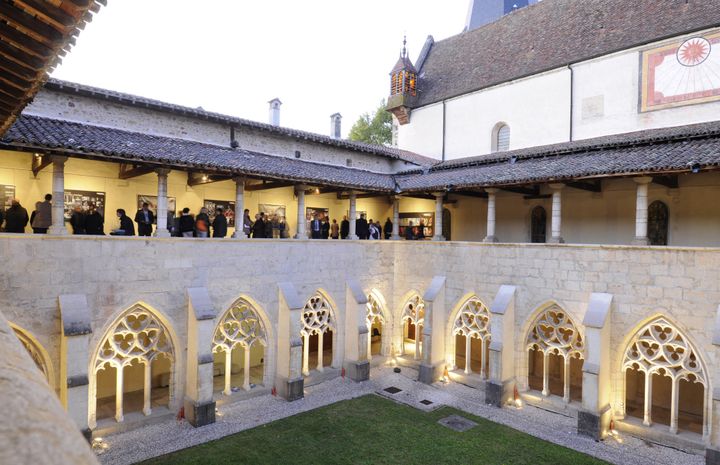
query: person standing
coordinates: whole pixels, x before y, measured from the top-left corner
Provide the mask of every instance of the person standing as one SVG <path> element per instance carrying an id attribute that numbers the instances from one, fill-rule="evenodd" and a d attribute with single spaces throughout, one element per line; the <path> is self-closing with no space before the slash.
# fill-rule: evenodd
<path id="1" fill-rule="evenodd" d="M 195 222 L 192 216 L 188 207 L 184 207 L 182 211 L 181 215 L 179 219 L 179 232 L 182 237 L 188 237 L 192 238 L 194 235 L 194 230 Z"/>
<path id="2" fill-rule="evenodd" d="M 31 225 L 35 234 L 47 234 L 47 231 L 52 223 L 52 202 L 51 204 L 52 194 L 46 194 L 44 200 L 36 203 L 35 215 L 32 220 Z"/>
<path id="3" fill-rule="evenodd" d="M 227 220 L 224 214 L 222 207 L 217 207 L 214 219 L 212 223 L 213 233 L 212 238 L 222 238 L 226 237 L 227 233 Z"/>
<path id="4" fill-rule="evenodd" d="M 324 216 L 322 222 L 322 238 L 327 240 L 328 238 L 329 240 L 330 232 L 330 224 L 328 220 L 327 216 Z"/>
<path id="5" fill-rule="evenodd" d="M 424 220 L 420 220 L 419 226 L 418 227 L 418 231 L 416 239 L 419 240 L 424 240 L 426 236 L 425 235 L 425 227 Z"/>
<path id="6" fill-rule="evenodd" d="M 369 226 L 364 214 L 361 214 L 360 219 L 357 220 L 356 225 L 356 233 L 360 240 L 367 240 L 369 235 Z"/>
<path id="7" fill-rule="evenodd" d="M 102 215 L 98 212 L 94 203 L 88 203 L 88 211 L 85 218 L 85 226 L 86 234 L 91 235 L 104 235 L 104 219 Z"/>
<path id="8" fill-rule="evenodd" d="M 11 201 L 11 206 L 5 211 L 5 232 L 10 233 L 24 233 L 29 220 L 28 214 L 26 209 L 22 207 L 18 199 L 14 198 Z"/>
<path id="9" fill-rule="evenodd" d="M 343 239 L 347 239 L 347 238 L 349 234 L 349 222 L 347 216 L 343 216 L 343 220 L 341 221 L 340 230 L 340 238 Z"/>
<path id="10" fill-rule="evenodd" d="M 207 238 L 210 225 L 209 217 L 207 212 L 207 208 L 202 207 L 199 214 L 196 217 L 195 222 L 195 226 L 196 236 L 200 238 Z"/>
<path id="11" fill-rule="evenodd" d="M 311 222 L 311 238 L 314 239 L 320 239 L 322 236 L 322 225 L 317 215 L 315 215 L 313 220 Z"/>
<path id="12" fill-rule="evenodd" d="M 280 217 L 278 224 L 279 236 L 282 239 L 288 238 L 288 226 L 285 220 L 285 217 Z"/>
<path id="13" fill-rule="evenodd" d="M 406 240 L 415 240 L 415 237 L 413 229 L 413 222 L 411 221 L 410 220 L 408 226 L 405 227 L 404 234 Z"/>
<path id="14" fill-rule="evenodd" d="M 392 234 L 393 224 L 389 217 L 388 216 L 385 223 L 383 229 L 385 241 L 390 239 Z"/>
<path id="15" fill-rule="evenodd" d="M 376 224 L 371 221 L 369 224 L 369 237 L 368 235 L 369 240 L 379 240 L 380 238 L 380 233 L 378 229 L 377 228 Z"/>
<path id="16" fill-rule="evenodd" d="M 252 227 L 252 238 L 265 238 L 265 226 L 264 222 L 260 213 L 255 215 L 255 221 Z"/>
<path id="17" fill-rule="evenodd" d="M 330 237 L 333 239 L 337 240 L 339 237 L 339 227 L 336 219 L 333 219 L 332 223 L 330 227 Z"/>
<path id="18" fill-rule="evenodd" d="M 152 236 L 152 226 L 155 222 L 155 218 L 153 212 L 149 208 L 149 204 L 146 202 L 144 202 L 141 209 L 137 212 L 135 216 L 135 220 L 138 224 L 138 236 Z"/>
<path id="19" fill-rule="evenodd" d="M 85 225 L 85 215 L 80 205 L 76 204 L 74 208 L 73 212 L 71 216 L 70 222 L 74 235 L 82 235 L 86 234 Z"/>
<path id="20" fill-rule="evenodd" d="M 262 222 L 263 220 L 264 226 L 264 237 L 267 238 L 273 238 L 274 235 L 273 230 L 273 224 L 271 219 L 268 214 L 268 216 L 266 216 L 264 212 L 261 212 L 260 215 Z"/>
<path id="21" fill-rule="evenodd" d="M 120 222 L 120 229 L 113 231 L 112 235 L 135 236 L 135 231 L 134 226 L 132 220 L 126 215 L 126 211 L 123 209 L 117 209 L 116 212 Z"/>
<path id="22" fill-rule="evenodd" d="M 253 223 L 250 217 L 250 213 L 249 209 L 245 209 L 243 213 L 242 226 L 243 232 L 248 238 L 252 235 L 251 234 Z"/>

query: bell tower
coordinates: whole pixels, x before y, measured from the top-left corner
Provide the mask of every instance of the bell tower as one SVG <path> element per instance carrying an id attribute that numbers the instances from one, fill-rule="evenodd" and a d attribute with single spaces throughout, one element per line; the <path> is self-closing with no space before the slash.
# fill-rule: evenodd
<path id="1" fill-rule="evenodd" d="M 390 73 L 391 80 L 390 95 L 385 109 L 393 114 L 401 125 L 407 124 L 410 119 L 411 108 L 414 103 L 417 96 L 417 71 L 408 56 L 406 45 L 406 38 L 403 39 L 403 47 L 399 59 Z"/>

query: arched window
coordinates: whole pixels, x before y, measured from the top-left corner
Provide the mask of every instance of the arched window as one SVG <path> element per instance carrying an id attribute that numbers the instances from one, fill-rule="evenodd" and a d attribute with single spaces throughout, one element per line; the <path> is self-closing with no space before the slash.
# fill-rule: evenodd
<path id="1" fill-rule="evenodd" d="M 51 363 L 47 352 L 44 348 L 30 332 L 12 323 L 8 323 L 21 343 L 26 350 L 37 367 L 42 373 L 52 388 L 54 385 L 54 375 Z"/>
<path id="2" fill-rule="evenodd" d="M 532 210 L 531 217 L 531 243 L 546 243 L 547 217 L 545 208 L 541 206 L 537 206 Z"/>
<path id="3" fill-rule="evenodd" d="M 405 355 L 406 346 L 411 340 L 414 344 L 414 356 L 417 361 L 421 358 L 422 330 L 424 323 L 424 302 L 420 295 L 416 293 L 408 299 L 403 307 L 401 319 L 403 326 L 403 343 L 401 353 Z"/>
<path id="4" fill-rule="evenodd" d="M 503 123 L 498 123 L 493 130 L 492 139 L 492 152 L 501 152 L 509 150 L 510 144 L 510 128 L 507 124 Z"/>
<path id="5" fill-rule="evenodd" d="M 673 434 L 680 429 L 706 435 L 708 430 L 707 422 L 708 394 L 707 373 L 695 349 L 681 332 L 665 318 L 658 317 L 638 330 L 630 342 L 624 356 L 623 365 L 626 385 L 625 406 L 626 415 L 642 418 L 645 425 L 649 426 L 654 422 L 667 424 Z"/>
<path id="6" fill-rule="evenodd" d="M 141 410 L 146 415 L 151 414 L 151 405 L 169 405 L 173 395 L 172 388 L 173 365 L 175 359 L 173 346 L 168 329 L 152 311 L 139 304 L 125 311 L 112 325 L 104 335 L 95 357 L 94 366 L 97 418 L 112 416 L 113 399 L 116 421 L 123 422 L 125 410 Z"/>
<path id="7" fill-rule="evenodd" d="M 660 201 L 653 201 L 648 208 L 648 238 L 650 245 L 668 245 L 668 226 L 669 214 L 667 205 Z"/>
<path id="8" fill-rule="evenodd" d="M 256 309 L 246 299 L 239 299 L 221 318 L 214 332 L 212 353 L 220 355 L 220 360 L 215 360 L 214 367 L 214 374 L 216 378 L 221 378 L 224 386 L 223 393 L 228 396 L 233 392 L 232 383 L 234 374 L 240 375 L 240 361 L 243 361 L 242 368 L 242 383 L 243 389 L 247 390 L 251 388 L 251 376 L 253 369 L 259 367 L 260 375 L 255 377 L 255 381 L 263 382 L 264 349 L 267 345 L 267 337 L 264 324 Z"/>
<path id="9" fill-rule="evenodd" d="M 565 311 L 554 303 L 542 311 L 535 319 L 527 335 L 526 347 L 529 355 L 528 372 L 529 385 L 531 389 L 540 390 L 545 397 L 551 394 L 561 396 L 567 403 L 572 399 L 581 399 L 582 381 L 582 366 L 584 343 L 582 336 L 573 322 Z"/>
<path id="10" fill-rule="evenodd" d="M 487 374 L 488 354 L 490 338 L 489 326 L 490 318 L 490 313 L 487 307 L 477 297 L 473 296 L 466 301 L 461 308 L 453 324 L 452 334 L 456 339 L 455 352 L 456 362 L 459 366 L 458 359 L 462 358 L 465 374 L 479 373 L 485 378 Z"/>
<path id="11" fill-rule="evenodd" d="M 333 357 L 335 326 L 335 318 L 332 306 L 324 294 L 318 291 L 307 301 L 302 313 L 301 335 L 303 339 L 303 374 L 309 375 L 309 360 L 311 352 L 317 352 L 317 370 L 323 372 L 325 364 L 324 358 L 329 357 L 329 361 L 328 366 L 332 364 Z M 331 337 L 324 341 L 324 337 L 326 333 L 330 333 Z"/>
<path id="12" fill-rule="evenodd" d="M 379 299 L 375 294 L 375 290 L 368 295 L 366 319 L 366 323 L 368 328 L 368 360 L 371 360 L 373 354 L 380 355 L 382 352 L 383 339 L 385 338 L 386 324 L 382 304 Z"/>

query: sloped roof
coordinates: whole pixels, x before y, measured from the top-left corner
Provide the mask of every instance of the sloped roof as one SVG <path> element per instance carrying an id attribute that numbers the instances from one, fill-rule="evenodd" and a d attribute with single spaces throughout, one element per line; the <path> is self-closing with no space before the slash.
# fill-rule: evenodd
<path id="1" fill-rule="evenodd" d="M 546 0 L 511 13 L 488 25 L 434 43 L 419 72 L 418 99 L 415 108 L 519 78 L 558 68 L 570 64 L 686 33 L 720 25 L 720 8 L 717 1 L 695 0 Z"/>
<path id="2" fill-rule="evenodd" d="M 78 154 L 97 159 L 120 162 L 143 163 L 177 169 L 204 170 L 274 179 L 343 187 L 354 189 L 390 192 L 396 187 L 391 176 L 364 170 L 264 154 L 180 139 L 152 135 L 35 116 L 21 115 L 2 139 L 1 144 L 13 148 L 24 148 L 41 151 L 49 150 L 58 153 Z"/>
<path id="3" fill-rule="evenodd" d="M 390 147 L 334 138 L 320 134 L 263 123 L 204 110 L 200 108 L 192 108 L 143 97 L 51 78 L 44 86 L 50 90 L 77 94 L 97 99 L 102 99 L 127 105 L 151 109 L 219 123 L 245 127 L 284 136 L 332 146 L 350 150 L 378 155 L 389 158 L 405 161 L 422 166 L 434 164 L 438 160 L 410 152 Z"/>
<path id="4" fill-rule="evenodd" d="M 603 177 L 688 172 L 695 166 L 701 169 L 717 169 L 720 165 L 720 121 L 675 127 L 649 130 L 517 150 L 444 162 L 425 170 L 415 170 L 396 175 L 394 179 L 402 191 L 421 191 L 470 189 L 484 187 L 544 183 Z"/>

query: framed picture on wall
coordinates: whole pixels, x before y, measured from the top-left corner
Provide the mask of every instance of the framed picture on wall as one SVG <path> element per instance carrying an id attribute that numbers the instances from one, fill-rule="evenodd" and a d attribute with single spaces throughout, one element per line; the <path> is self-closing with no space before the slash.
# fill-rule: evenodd
<path id="1" fill-rule="evenodd" d="M 15 196 L 15 185 L 4 185 L 0 184 L 0 196 L 1 196 L 4 208 L 5 209 L 11 206 L 11 201 Z"/>
<path id="2" fill-rule="evenodd" d="M 137 208 L 138 210 L 142 208 L 143 203 L 149 203 L 149 208 L 157 217 L 157 196 L 147 195 L 137 195 Z M 174 217 L 176 213 L 177 209 L 176 204 L 176 198 L 172 197 L 168 197 L 168 208 L 167 206 L 168 214 L 168 218 Z"/>
<path id="3" fill-rule="evenodd" d="M 78 205 L 82 208 L 83 212 L 87 212 L 91 203 L 95 205 L 98 212 L 105 218 L 106 193 L 102 192 L 71 190 L 64 190 L 64 217 L 65 221 L 69 221 L 76 205 Z"/>
<path id="4" fill-rule="evenodd" d="M 211 223 L 214 221 L 216 209 L 220 206 L 223 210 L 223 213 L 226 218 L 229 227 L 235 227 L 235 201 L 216 200 L 204 199 L 203 206 L 208 209 L 208 214 Z"/>
<path id="5" fill-rule="evenodd" d="M 413 231 L 413 236 L 417 238 L 420 233 L 420 227 L 421 223 L 424 227 L 422 228 L 425 239 L 430 239 L 433 235 L 435 214 L 431 212 L 414 212 L 412 213 L 400 213 L 399 228 L 399 233 L 401 237 L 406 237 L 406 230 L 412 223 Z"/>

